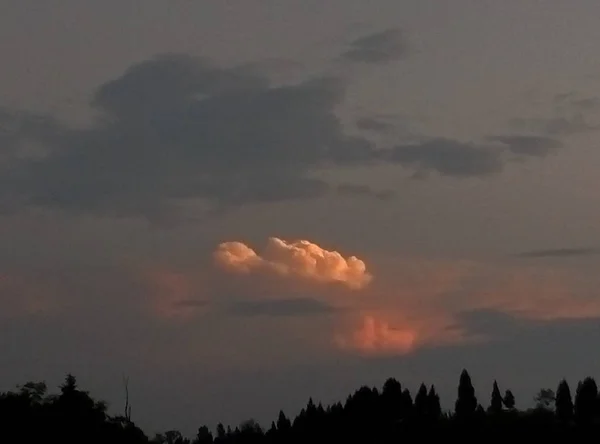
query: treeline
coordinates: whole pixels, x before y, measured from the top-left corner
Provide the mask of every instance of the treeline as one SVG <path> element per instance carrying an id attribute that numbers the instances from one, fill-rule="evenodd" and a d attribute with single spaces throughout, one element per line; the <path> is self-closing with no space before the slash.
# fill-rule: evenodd
<path id="1" fill-rule="evenodd" d="M 46 383 L 29 382 L 12 391 L 0 394 L 0 431 L 5 443 L 36 443 L 44 441 L 67 443 L 146 443 L 165 444 L 326 443 L 349 442 L 373 443 L 411 442 L 436 438 L 504 442 L 508 439 L 566 439 L 570 442 L 588 440 L 600 432 L 600 398 L 595 380 L 590 376 L 579 382 L 573 396 L 566 380 L 561 380 L 556 389 L 541 389 L 535 399 L 536 407 L 525 410 L 517 410 L 515 397 L 511 390 L 501 391 L 496 381 L 493 382 L 487 402 L 478 399 L 467 370 L 462 370 L 455 403 L 453 411 L 443 411 L 435 386 L 422 384 L 414 396 L 394 378 L 388 379 L 381 389 L 362 386 L 344 401 L 325 406 L 310 399 L 305 407 L 292 419 L 280 410 L 278 417 L 266 429 L 253 420 L 246 421 L 234 428 L 219 423 L 214 433 L 205 426 L 199 428 L 195 437 L 187 438 L 174 429 L 150 438 L 131 420 L 128 402 L 123 415 L 109 416 L 105 402 L 94 400 L 89 394 L 78 387 L 75 377 L 68 375 L 58 394 L 48 394 Z"/>

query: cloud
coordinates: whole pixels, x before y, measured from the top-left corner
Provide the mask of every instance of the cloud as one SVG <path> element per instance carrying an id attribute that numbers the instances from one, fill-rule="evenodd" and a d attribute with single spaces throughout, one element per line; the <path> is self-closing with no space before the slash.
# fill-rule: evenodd
<path id="1" fill-rule="evenodd" d="M 391 28 L 386 30 L 366 35 L 352 41 L 349 46 L 349 49 L 342 54 L 343 59 L 354 62 L 360 62 L 374 64 L 381 64 L 399 60 L 405 57 L 408 52 L 408 47 L 404 33 L 399 28 Z"/>
<path id="2" fill-rule="evenodd" d="M 274 237 L 270 237 L 261 255 L 257 254 L 253 249 L 240 242 L 226 242 L 220 244 L 214 254 L 215 262 L 225 269 L 234 272 L 247 274 L 257 272 L 265 272 L 286 277 L 296 277 L 310 281 L 325 283 L 339 283 L 355 290 L 361 289 L 368 285 L 372 279 L 372 275 L 367 272 L 365 263 L 353 255 L 346 258 L 336 251 L 329 251 L 315 244 L 305 240 L 290 242 Z"/>
<path id="3" fill-rule="evenodd" d="M 382 120 L 371 117 L 362 117 L 357 120 L 355 124 L 358 129 L 368 131 L 381 133 L 382 132 L 388 132 L 394 129 L 396 127 L 393 124 Z"/>
<path id="4" fill-rule="evenodd" d="M 504 136 L 491 136 L 486 139 L 492 143 L 471 143 L 450 139 L 440 138 L 423 141 L 415 143 L 395 146 L 388 153 L 383 154 L 388 161 L 412 168 L 421 176 L 432 171 L 445 176 L 458 177 L 473 177 L 490 175 L 500 173 L 508 160 L 506 154 L 515 154 L 525 157 L 543 157 L 560 146 L 559 142 L 553 139 L 540 137 L 516 135 L 506 135 Z"/>
<path id="5" fill-rule="evenodd" d="M 589 247 L 587 248 L 563 248 L 555 249 L 533 250 L 520 253 L 517 254 L 518 257 L 529 258 L 553 258 L 572 257 L 581 256 L 600 255 L 600 249 L 593 247 Z"/>
<path id="6" fill-rule="evenodd" d="M 469 143 L 443 138 L 385 148 L 364 137 L 348 134 L 336 111 L 345 99 L 347 85 L 342 79 L 322 76 L 287 84 L 275 84 L 259 69 L 250 65 L 227 67 L 217 66 L 205 59 L 178 54 L 164 54 L 134 65 L 118 77 L 99 86 L 92 96 L 91 105 L 99 117 L 87 128 L 70 128 L 51 118 L 19 112 L 0 111 L 0 141 L 4 146 L 0 158 L 0 209 L 6 213 L 32 207 L 111 217 L 143 217 L 154 222 L 171 223 L 189 207 L 219 211 L 250 204 L 319 198 L 329 194 L 332 186 L 317 175 L 325 169 L 343 166 L 369 166 L 385 163 L 395 163 L 423 174 L 432 171 L 451 177 L 483 176 L 498 173 L 510 159 L 505 155 L 511 153 L 526 157 L 541 157 L 551 150 L 552 140 L 510 135 L 488 143 Z M 390 30 L 356 40 L 346 57 L 374 61 L 389 60 L 404 54 L 400 30 Z M 358 124 L 373 130 L 382 130 L 383 122 L 365 117 Z"/>
<path id="7" fill-rule="evenodd" d="M 101 116 L 90 128 L 67 129 L 54 122 L 49 130 L 28 124 L 24 127 L 13 124 L 5 137 L 12 146 L 27 136 L 38 139 L 49 153 L 43 159 L 19 159 L 1 173 L 2 199 L 19 197 L 21 204 L 108 215 L 139 215 L 154 218 L 163 213 L 175 212 L 182 201 L 199 199 L 220 206 L 234 206 L 250 203 L 315 198 L 328 193 L 328 184 L 311 176 L 314 170 L 324 166 L 363 163 L 373 159 L 371 143 L 365 139 L 346 135 L 334 110 L 344 98 L 345 86 L 341 80 L 333 78 L 312 78 L 293 84 L 271 86 L 267 77 L 248 67 L 216 67 L 204 59 L 181 55 L 161 55 L 133 66 L 121 76 L 102 85 L 96 90 L 91 104 Z M 12 122 L 23 121 L 22 117 L 12 116 Z"/>
<path id="8" fill-rule="evenodd" d="M 337 309 L 323 301 L 313 298 L 303 298 L 274 299 L 266 300 L 244 301 L 239 301 L 233 304 L 229 307 L 228 312 L 236 315 L 245 316 L 266 316 L 270 317 L 287 316 L 310 316 L 328 314 L 334 313 Z"/>
<path id="9" fill-rule="evenodd" d="M 370 186 L 366 185 L 353 184 L 349 183 L 344 183 L 339 185 L 335 188 L 338 195 L 345 196 L 349 196 L 354 197 L 359 196 L 370 197 L 374 197 L 381 200 L 388 200 L 394 197 L 394 192 L 391 190 L 373 190 Z"/>
<path id="10" fill-rule="evenodd" d="M 405 354 L 410 352 L 414 349 L 416 338 L 416 333 L 409 329 L 404 329 L 391 327 L 388 323 L 371 315 L 367 315 L 362 318 L 362 322 L 359 327 L 348 336 L 343 336 L 339 335 L 334 338 L 334 342 L 343 349 L 349 349 L 357 351 L 363 354 L 375 354 L 379 355 L 384 354 Z"/>
<path id="11" fill-rule="evenodd" d="M 523 130 L 530 130 L 553 136 L 566 136 L 593 131 L 600 129 L 600 125 L 590 124 L 582 113 L 578 113 L 571 116 L 554 117 L 544 118 L 516 118 L 511 120 L 511 123 L 515 128 Z"/>
<path id="12" fill-rule="evenodd" d="M 436 139 L 414 144 L 397 146 L 392 149 L 388 159 L 392 162 L 414 168 L 419 172 L 435 171 L 443 175 L 465 177 L 487 175 L 500 172 L 503 166 L 499 153 L 493 150 L 483 148 L 470 144 L 448 139 Z"/>
<path id="13" fill-rule="evenodd" d="M 585 270 L 560 266 L 538 265 L 526 265 L 514 263 L 441 261 L 413 258 L 394 262 L 390 269 L 376 269 L 378 283 L 368 289 L 365 297 L 354 301 L 356 311 L 343 314 L 336 327 L 334 342 L 341 350 L 370 356 L 395 354 L 402 355 L 421 349 L 460 345 L 489 340 L 494 337 L 506 336 L 512 325 L 521 330 L 533 325 L 596 318 L 600 316 L 600 301 L 596 293 L 598 279 Z"/>
<path id="14" fill-rule="evenodd" d="M 499 142 L 505 145 L 510 152 L 514 154 L 535 157 L 544 157 L 562 146 L 562 145 L 558 140 L 548 137 L 516 135 L 511 135 L 509 136 L 494 136 L 487 138 L 490 140 Z"/>
<path id="15" fill-rule="evenodd" d="M 571 92 L 555 94 L 554 101 L 556 106 L 567 110 L 588 111 L 596 111 L 600 110 L 600 98 L 593 96 L 586 96 L 582 97 L 579 93 L 572 91 Z"/>
<path id="16" fill-rule="evenodd" d="M 578 94 L 574 92 L 557 94 L 554 98 L 552 106 L 552 112 L 554 115 L 546 117 L 536 117 L 516 118 L 511 120 L 511 125 L 521 130 L 528 130 L 552 136 L 567 136 L 594 131 L 600 130 L 600 122 L 594 122 L 595 114 L 600 108 L 600 99 L 594 96 L 588 97 L 582 97 Z"/>

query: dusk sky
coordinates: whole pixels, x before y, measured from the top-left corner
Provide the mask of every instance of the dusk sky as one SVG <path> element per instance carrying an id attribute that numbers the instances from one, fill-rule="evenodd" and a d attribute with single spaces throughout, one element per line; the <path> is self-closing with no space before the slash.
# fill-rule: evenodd
<path id="1" fill-rule="evenodd" d="M 311 397 L 327 403 L 342 399 L 361 385 L 380 385 L 392 375 L 414 392 L 422 381 L 435 384 L 447 409 L 454 403 L 460 370 L 469 369 L 481 403 L 487 407 L 493 380 L 515 392 L 518 408 L 528 407 L 538 389 L 600 373 L 600 192 L 600 29 L 598 0 L 428 0 L 228 0 L 182 1 L 0 0 L 0 391 L 30 380 L 45 380 L 53 389 L 70 371 L 93 396 L 107 400 L 113 413 L 123 411 L 122 375 L 129 376 L 133 420 L 149 433 L 174 428 L 191 435 L 200 425 L 237 424 L 251 417 L 267 426 L 281 408 L 293 416 Z"/>

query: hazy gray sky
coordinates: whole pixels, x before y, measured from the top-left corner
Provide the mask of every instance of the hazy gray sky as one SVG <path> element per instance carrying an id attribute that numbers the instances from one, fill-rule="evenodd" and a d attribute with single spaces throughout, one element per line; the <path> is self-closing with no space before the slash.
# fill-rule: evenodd
<path id="1" fill-rule="evenodd" d="M 600 372 L 600 359 L 591 353 L 600 338 L 598 285 L 600 198 L 598 183 L 600 111 L 599 5 L 598 1 L 436 1 L 346 0 L 142 1 L 0 1 L 0 211 L 1 389 L 34 379 L 57 385 L 66 372 L 73 372 L 93 394 L 110 402 L 114 412 L 122 407 L 121 375 L 130 376 L 134 419 L 149 433 L 175 427 L 190 435 L 200 424 L 235 423 L 252 416 L 267 425 L 281 407 L 294 415 L 310 396 L 330 403 L 363 384 L 380 385 L 391 375 L 415 390 L 423 379 L 439 388 L 446 407 L 452 406 L 460 369 L 470 369 L 482 404 L 487 405 L 493 379 L 516 392 L 518 405 L 527 407 L 536 389 Z"/>

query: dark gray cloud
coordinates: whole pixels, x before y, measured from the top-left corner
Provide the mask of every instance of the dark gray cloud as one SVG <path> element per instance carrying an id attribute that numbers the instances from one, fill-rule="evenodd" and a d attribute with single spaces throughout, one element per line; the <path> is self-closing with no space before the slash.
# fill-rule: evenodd
<path id="1" fill-rule="evenodd" d="M 99 86 L 90 103 L 101 117 L 89 128 L 69 128 L 48 117 L 6 112 L 0 113 L 0 186 L 0 208 L 5 212 L 26 206 L 46 207 L 105 216 L 142 216 L 157 222 L 170 223 L 175 220 L 182 203 L 190 200 L 207 202 L 217 213 L 227 208 L 252 203 L 318 198 L 332 191 L 329 183 L 311 176 L 316 170 L 343 165 L 368 165 L 389 161 L 415 170 L 420 174 L 433 170 L 450 177 L 483 176 L 501 171 L 510 153 L 528 157 L 542 157 L 558 144 L 551 139 L 520 136 L 498 136 L 490 146 L 439 138 L 410 145 L 401 145 L 388 149 L 376 149 L 370 139 L 347 134 L 335 110 L 345 97 L 345 84 L 341 79 L 326 77 L 309 78 L 294 84 L 272 85 L 265 74 L 249 65 L 225 68 L 214 66 L 205 59 L 172 54 L 159 56 L 132 66 L 123 75 Z M 373 49 L 398 33 L 397 29 L 364 38 L 357 47 Z M 363 188 L 341 187 L 340 193 L 388 198 L 389 192 L 370 192 Z M 383 122 L 364 118 L 361 125 L 373 129 L 383 129 Z"/>
<path id="2" fill-rule="evenodd" d="M 395 127 L 393 124 L 376 118 L 370 117 L 361 117 L 356 122 L 356 127 L 361 130 L 367 131 L 378 132 L 387 132 L 394 129 Z"/>
<path id="3" fill-rule="evenodd" d="M 342 54 L 342 58 L 349 61 L 356 62 L 371 63 L 375 64 L 386 63 L 402 59 L 407 55 L 408 47 L 404 33 L 399 28 L 391 28 L 386 30 L 366 35 L 352 41 L 349 46 L 349 49 Z"/>
<path id="4" fill-rule="evenodd" d="M 511 120 L 510 124 L 517 129 L 531 131 L 551 136 L 570 136 L 576 134 L 599 130 L 600 124 L 592 122 L 595 113 L 600 110 L 600 98 L 593 96 L 582 97 L 579 93 L 572 92 L 556 94 L 553 100 L 552 116 L 546 117 L 524 118 L 516 118 Z"/>
<path id="5" fill-rule="evenodd" d="M 489 144 L 477 143 L 470 143 L 449 139 L 439 138 L 416 143 L 396 146 L 386 155 L 388 161 L 401 164 L 415 169 L 419 176 L 434 171 L 444 176 L 465 177 L 484 176 L 501 172 L 507 160 L 506 154 L 515 154 L 525 157 L 542 157 L 548 154 L 554 149 L 560 146 L 559 142 L 553 139 L 540 137 L 513 135 L 488 137 L 493 143 Z"/>
<path id="6" fill-rule="evenodd" d="M 574 91 L 566 93 L 559 93 L 554 98 L 554 102 L 557 106 L 566 108 L 567 110 L 586 111 L 596 111 L 600 110 L 600 98 L 593 96 L 589 96 L 583 97 Z"/>
<path id="7" fill-rule="evenodd" d="M 389 161 L 416 169 L 420 174 L 435 171 L 443 175 L 452 176 L 477 176 L 493 174 L 501 171 L 503 166 L 502 159 L 496 150 L 482 148 L 475 145 L 449 139 L 440 138 L 417 143 L 397 146 L 392 149 L 389 155 Z"/>
<path id="8" fill-rule="evenodd" d="M 240 301 L 233 304 L 229 307 L 229 313 L 242 316 L 267 316 L 271 317 L 286 316 L 307 316 L 329 314 L 335 312 L 336 309 L 324 302 L 311 298 L 296 297 L 298 298 L 280 299 L 269 299 L 249 301 Z"/>
<path id="9" fill-rule="evenodd" d="M 394 197 L 394 193 L 393 190 L 375 190 L 368 185 L 358 184 L 345 183 L 337 185 L 336 189 L 337 195 L 355 197 L 357 196 L 372 197 L 382 200 L 388 200 Z"/>
<path id="10" fill-rule="evenodd" d="M 560 258 L 581 256 L 600 255 L 600 248 L 592 247 L 586 248 L 571 248 L 549 249 L 535 250 L 523 252 L 516 255 L 517 257 L 530 258 Z"/>
<path id="11" fill-rule="evenodd" d="M 511 125 L 516 128 L 522 130 L 528 130 L 545 134 L 552 136 L 568 136 L 581 133 L 598 130 L 600 126 L 588 122 L 585 116 L 581 113 L 577 113 L 571 116 L 567 116 L 543 118 L 516 118 L 511 120 Z"/>
<path id="12" fill-rule="evenodd" d="M 131 67 L 122 76 L 104 84 L 95 93 L 91 104 L 103 116 L 93 128 L 71 130 L 54 125 L 53 137 L 35 133 L 48 148 L 50 155 L 35 161 L 21 160 L 3 174 L 2 180 L 20 195 L 23 203 L 92 212 L 155 216 L 183 199 L 199 198 L 225 205 L 318 197 L 328 192 L 327 183 L 310 177 L 310 170 L 323 165 L 361 163 L 373 159 L 371 144 L 365 139 L 346 135 L 334 111 L 344 95 L 344 83 L 334 78 L 313 78 L 294 85 L 271 86 L 266 77 L 244 67 L 224 68 L 214 67 L 205 60 L 182 55 L 163 55 Z M 11 138 L 23 134 L 12 131 Z"/>
<path id="13" fill-rule="evenodd" d="M 512 154 L 536 157 L 544 157 L 561 147 L 563 145 L 557 140 L 552 138 L 540 136 L 514 135 L 507 136 L 497 136 L 489 137 L 489 140 L 500 142 L 505 145 Z"/>

